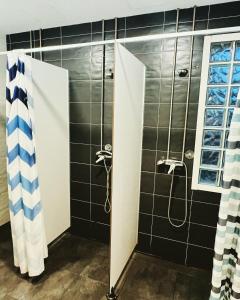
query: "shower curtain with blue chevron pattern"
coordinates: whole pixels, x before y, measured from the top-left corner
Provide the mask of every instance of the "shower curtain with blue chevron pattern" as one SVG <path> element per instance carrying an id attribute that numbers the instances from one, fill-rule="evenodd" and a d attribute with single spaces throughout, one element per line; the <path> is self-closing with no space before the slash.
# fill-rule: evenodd
<path id="1" fill-rule="evenodd" d="M 239 92 L 237 103 L 233 113 L 227 145 L 225 157 L 225 162 L 222 187 L 223 185 L 217 228 L 214 251 L 215 251 L 213 262 L 212 285 L 210 300 L 235 300 L 240 299 L 240 94 Z"/>
<path id="2" fill-rule="evenodd" d="M 19 267 L 21 273 L 27 273 L 31 276 L 39 276 L 44 270 L 44 260 L 47 256 L 47 250 L 42 209 L 41 203 L 38 177 L 36 160 L 34 130 L 34 123 L 32 101 L 31 57 L 14 53 L 8 54 L 7 71 L 6 101 L 7 133 L 7 159 L 8 181 L 9 201 L 11 225 L 15 266 Z"/>

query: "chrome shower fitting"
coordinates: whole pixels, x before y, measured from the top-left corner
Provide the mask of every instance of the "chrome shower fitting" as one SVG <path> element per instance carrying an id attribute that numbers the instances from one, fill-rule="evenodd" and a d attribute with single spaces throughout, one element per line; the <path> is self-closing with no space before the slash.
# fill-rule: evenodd
<path id="1" fill-rule="evenodd" d="M 110 175 L 112 167 L 112 164 L 109 165 L 111 166 L 107 166 L 106 160 L 110 160 L 111 163 L 112 158 L 112 154 L 111 149 L 112 151 L 112 147 L 110 144 L 106 144 L 104 148 L 106 150 L 101 150 L 96 153 L 97 158 L 96 163 L 103 161 L 107 177 L 106 180 L 106 198 L 104 206 L 104 210 L 106 213 L 110 213 L 111 209 L 110 194 Z"/>
<path id="2" fill-rule="evenodd" d="M 168 165 L 169 167 L 168 174 L 171 174 L 171 180 L 169 197 L 168 208 L 168 219 L 170 223 L 173 227 L 179 228 L 183 226 L 186 222 L 187 218 L 187 212 L 188 214 L 187 208 L 188 204 L 187 189 L 188 191 L 187 184 L 188 176 L 187 171 L 187 167 L 185 163 L 185 162 L 177 160 L 171 159 L 165 159 L 167 160 L 162 159 L 157 162 L 157 165 Z M 184 219 L 182 223 L 178 224 L 173 223 L 173 222 L 170 215 L 171 205 L 172 196 L 173 186 L 174 177 L 175 173 L 175 168 L 177 167 L 184 167 L 185 169 L 185 214 Z"/>
<path id="3" fill-rule="evenodd" d="M 168 159 L 164 160 L 159 160 L 157 163 L 157 165 L 161 165 L 164 164 L 169 166 L 168 174 L 170 174 L 174 171 L 177 166 L 178 166 L 182 167 L 184 163 L 181 161 L 171 159 Z"/>
<path id="4" fill-rule="evenodd" d="M 103 160 L 108 159 L 112 159 L 112 153 L 109 151 L 105 150 L 101 150 L 97 152 L 96 155 L 98 157 L 96 161 L 96 163 L 98 163 L 102 161 Z"/>

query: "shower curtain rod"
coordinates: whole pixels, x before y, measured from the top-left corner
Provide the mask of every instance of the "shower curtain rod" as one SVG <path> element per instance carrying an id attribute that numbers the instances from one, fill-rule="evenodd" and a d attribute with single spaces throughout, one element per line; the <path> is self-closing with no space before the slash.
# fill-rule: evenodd
<path id="1" fill-rule="evenodd" d="M 230 27 L 222 28 L 210 29 L 191 31 L 182 32 L 166 33 L 151 35 L 135 37 L 123 38 L 109 40 L 92 42 L 80 43 L 66 45 L 52 46 L 41 47 L 25 49 L 19 49 L 7 51 L 0 52 L 0 55 L 5 55 L 12 52 L 30 53 L 43 52 L 60 50 L 64 50 L 83 47 L 112 44 L 116 42 L 123 43 L 128 43 L 148 41 L 163 39 L 193 36 L 207 35 L 218 34 L 229 33 L 240 32 L 240 26 L 235 27 Z"/>

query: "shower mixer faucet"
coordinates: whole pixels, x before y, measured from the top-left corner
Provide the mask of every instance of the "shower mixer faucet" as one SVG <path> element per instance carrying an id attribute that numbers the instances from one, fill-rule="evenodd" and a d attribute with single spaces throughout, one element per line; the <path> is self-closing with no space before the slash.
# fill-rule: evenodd
<path id="1" fill-rule="evenodd" d="M 170 174 L 174 171 L 177 166 L 181 166 L 181 167 L 183 166 L 183 162 L 181 161 L 171 159 L 167 159 L 165 160 L 159 160 L 157 163 L 157 165 L 162 165 L 164 164 L 169 166 L 168 174 Z"/>
<path id="2" fill-rule="evenodd" d="M 96 155 L 98 157 L 96 161 L 96 163 L 98 163 L 102 161 L 103 160 L 108 159 L 112 159 L 112 153 L 109 151 L 105 150 L 101 150 L 97 152 Z"/>

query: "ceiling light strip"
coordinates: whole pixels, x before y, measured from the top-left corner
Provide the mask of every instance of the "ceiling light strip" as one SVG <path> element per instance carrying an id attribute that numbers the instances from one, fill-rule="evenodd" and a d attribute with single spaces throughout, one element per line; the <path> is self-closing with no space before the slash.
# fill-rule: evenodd
<path id="1" fill-rule="evenodd" d="M 168 33 L 164 33 L 152 35 L 133 37 L 116 39 L 101 41 L 81 43 L 72 44 L 66 45 L 52 46 L 40 47 L 29 49 L 20 49 L 0 52 L 0 55 L 5 55 L 9 52 L 33 53 L 38 52 L 47 52 L 59 50 L 64 50 L 85 47 L 112 44 L 116 42 L 123 43 L 127 43 L 140 42 L 157 40 L 162 39 L 166 39 L 182 37 L 191 36 L 200 36 L 229 33 L 240 32 L 240 25 L 235 27 L 231 27 L 211 29 L 191 31 L 181 32 Z"/>

